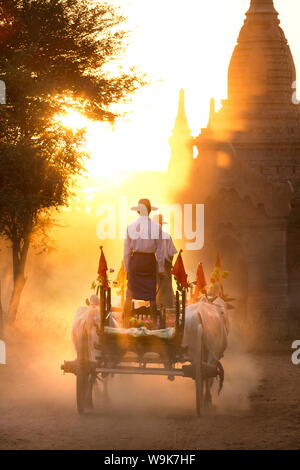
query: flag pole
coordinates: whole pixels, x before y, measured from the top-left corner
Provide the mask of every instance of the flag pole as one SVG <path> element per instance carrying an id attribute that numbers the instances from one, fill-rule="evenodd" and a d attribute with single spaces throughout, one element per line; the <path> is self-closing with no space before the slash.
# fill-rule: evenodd
<path id="1" fill-rule="evenodd" d="M 104 334 L 106 318 L 106 311 L 110 306 L 110 292 L 107 292 L 107 276 L 106 278 L 107 265 L 105 257 L 103 251 L 103 246 L 100 246 L 100 258 L 98 272 L 99 276 L 100 288 L 100 330 L 101 335 Z"/>
<path id="2" fill-rule="evenodd" d="M 121 289 L 121 306 L 123 309 L 125 302 L 125 286 L 126 285 L 122 284 Z"/>

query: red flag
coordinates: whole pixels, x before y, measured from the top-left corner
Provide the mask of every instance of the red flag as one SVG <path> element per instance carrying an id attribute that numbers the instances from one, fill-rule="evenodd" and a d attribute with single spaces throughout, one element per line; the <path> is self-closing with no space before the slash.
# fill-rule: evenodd
<path id="1" fill-rule="evenodd" d="M 98 271 L 98 279 L 101 283 L 102 282 L 104 288 L 107 289 L 108 287 L 107 271 L 108 269 L 106 259 L 103 251 L 103 247 L 101 246 L 100 248 L 101 252 L 100 257 Z"/>
<path id="2" fill-rule="evenodd" d="M 197 280 L 193 298 L 196 299 L 199 297 L 201 293 L 205 293 L 206 292 L 205 288 L 207 284 L 206 285 L 206 281 L 202 263 L 199 263 L 197 270 Z"/>
<path id="3" fill-rule="evenodd" d="M 180 250 L 176 261 L 174 266 L 172 270 L 172 274 L 173 274 L 176 280 L 182 287 L 187 288 L 189 287 L 187 280 L 187 274 L 186 274 L 183 262 L 181 252 L 182 254 L 182 250 Z"/>

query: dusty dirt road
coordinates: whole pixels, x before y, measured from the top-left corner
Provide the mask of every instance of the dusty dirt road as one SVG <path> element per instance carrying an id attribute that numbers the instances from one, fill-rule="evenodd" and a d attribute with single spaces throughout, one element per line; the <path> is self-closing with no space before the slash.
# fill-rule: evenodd
<path id="1" fill-rule="evenodd" d="M 227 373 L 224 390 L 213 410 L 201 419 L 196 419 L 194 411 L 194 385 L 190 379 L 177 379 L 173 384 L 162 378 L 114 378 L 111 387 L 111 404 L 105 409 L 98 408 L 95 412 L 82 416 L 77 415 L 74 402 L 75 378 L 69 375 L 63 376 L 59 370 L 60 362 L 69 357 L 63 357 L 54 349 L 47 351 L 47 356 L 31 357 L 30 366 L 22 367 L 25 355 L 20 349 L 15 367 L 0 368 L 0 449 L 160 449 L 300 449 L 300 366 L 293 366 L 288 351 L 282 354 L 252 355 L 234 351 L 227 353 L 224 363 Z"/>

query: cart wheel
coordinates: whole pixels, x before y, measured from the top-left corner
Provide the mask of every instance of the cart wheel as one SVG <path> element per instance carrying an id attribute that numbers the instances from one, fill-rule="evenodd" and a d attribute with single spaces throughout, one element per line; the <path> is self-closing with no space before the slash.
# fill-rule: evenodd
<path id="1" fill-rule="evenodd" d="M 97 408 L 105 410 L 110 403 L 109 390 L 109 383 L 110 377 L 108 376 L 103 377 L 101 376 L 97 376 L 96 379 L 95 386 L 93 390 L 94 394 L 95 402 L 96 409 Z"/>
<path id="2" fill-rule="evenodd" d="M 95 374 L 90 374 L 88 377 L 88 381 L 86 399 L 86 407 L 90 409 L 94 409 L 93 397 L 93 393 L 95 382 L 96 384 L 96 378 Z"/>
<path id="3" fill-rule="evenodd" d="M 90 381 L 91 376 L 89 372 L 88 340 L 86 331 L 84 331 L 82 335 L 78 341 L 77 364 L 76 383 L 76 389 L 77 409 L 79 414 L 83 414 L 87 406 L 90 405 L 89 401 L 92 402 L 92 389 Z"/>
<path id="4" fill-rule="evenodd" d="M 104 378 L 103 387 L 103 396 L 105 405 L 108 405 L 110 402 L 109 390 L 108 385 L 109 377 L 105 377 L 107 378 Z"/>
<path id="5" fill-rule="evenodd" d="M 196 406 L 197 416 L 199 417 L 202 415 L 204 403 L 204 381 L 202 365 L 203 355 L 203 334 L 202 325 L 199 325 L 198 329 L 197 338 L 197 347 L 195 355 L 194 363 L 195 367 L 195 378 Z"/>

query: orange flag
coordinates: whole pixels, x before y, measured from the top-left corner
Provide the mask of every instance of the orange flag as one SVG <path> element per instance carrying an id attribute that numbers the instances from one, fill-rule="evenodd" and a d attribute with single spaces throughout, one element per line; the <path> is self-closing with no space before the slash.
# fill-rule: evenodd
<path id="1" fill-rule="evenodd" d="M 195 289 L 194 293 L 193 298 L 196 299 L 200 296 L 201 293 L 205 293 L 206 291 L 205 287 L 207 286 L 206 281 L 202 263 L 199 263 L 197 270 L 197 280 Z"/>
<path id="2" fill-rule="evenodd" d="M 126 274 L 124 266 L 124 260 L 122 260 L 122 263 L 120 268 L 115 282 L 116 282 L 117 286 L 121 286 L 125 283 L 126 279 Z"/>
<path id="3" fill-rule="evenodd" d="M 98 271 L 98 280 L 103 283 L 102 284 L 105 289 L 108 289 L 109 285 L 108 286 L 107 271 L 108 269 L 106 259 L 103 251 L 103 247 L 101 246 L 100 248 L 101 252 L 100 257 Z"/>
<path id="4" fill-rule="evenodd" d="M 221 262 L 219 254 L 217 254 L 217 257 L 214 269 L 211 275 L 211 283 L 217 285 L 220 291 L 221 296 L 224 296 L 224 291 L 222 281 L 222 276 L 227 273 L 222 271 L 221 266 Z"/>
<path id="5" fill-rule="evenodd" d="M 176 261 L 174 266 L 172 270 L 172 274 L 173 274 L 176 280 L 182 287 L 187 288 L 189 287 L 187 280 L 187 275 L 184 266 L 181 253 L 182 253 L 182 250 L 180 250 Z"/>
<path id="6" fill-rule="evenodd" d="M 219 254 L 217 254 L 217 257 L 213 271 L 211 275 L 211 281 L 212 283 L 219 282 L 221 279 L 221 262 Z"/>

